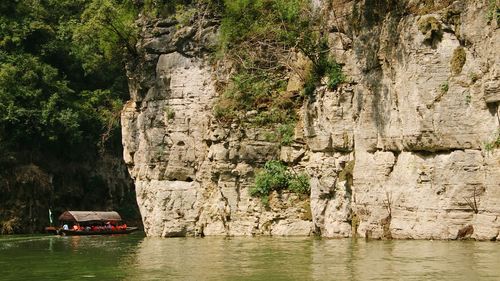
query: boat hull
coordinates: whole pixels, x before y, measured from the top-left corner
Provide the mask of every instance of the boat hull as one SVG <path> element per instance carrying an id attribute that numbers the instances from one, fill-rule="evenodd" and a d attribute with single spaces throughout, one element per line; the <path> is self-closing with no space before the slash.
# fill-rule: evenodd
<path id="1" fill-rule="evenodd" d="M 84 231 L 66 230 L 60 229 L 58 232 L 59 235 L 66 236 L 78 236 L 99 235 L 110 235 L 125 234 L 129 234 L 139 229 L 136 227 L 127 227 L 127 229 L 117 230 L 110 230 L 92 231 L 88 231 L 82 230 Z"/>

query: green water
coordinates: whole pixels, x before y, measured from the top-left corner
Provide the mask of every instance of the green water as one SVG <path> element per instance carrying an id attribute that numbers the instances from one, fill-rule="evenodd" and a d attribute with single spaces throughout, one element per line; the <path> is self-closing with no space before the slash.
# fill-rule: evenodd
<path id="1" fill-rule="evenodd" d="M 491 242 L 453 241 L 370 241 L 345 239 L 335 240 L 304 238 L 187 238 L 165 239 L 144 238 L 140 233 L 126 236 L 76 237 L 41 236 L 0 236 L 0 280 L 423 280 L 500 280 L 500 243 Z"/>

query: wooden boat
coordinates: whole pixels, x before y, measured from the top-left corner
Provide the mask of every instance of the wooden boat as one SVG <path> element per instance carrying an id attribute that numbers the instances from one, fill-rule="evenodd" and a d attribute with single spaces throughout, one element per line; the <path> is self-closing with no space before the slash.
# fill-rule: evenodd
<path id="1" fill-rule="evenodd" d="M 128 234 L 139 229 L 136 227 L 129 227 L 122 223 L 122 218 L 117 212 L 111 211 L 106 212 L 96 211 L 67 211 L 58 216 L 62 226 L 57 228 L 53 227 L 47 227 L 46 232 L 62 235 L 74 236 L 87 235 L 105 235 L 124 234 Z"/>
<path id="2" fill-rule="evenodd" d="M 126 229 L 108 230 L 93 231 L 79 230 L 68 230 L 60 229 L 58 230 L 58 234 L 64 236 L 75 236 L 96 235 L 109 235 L 124 234 L 128 234 L 139 229 L 136 227 L 127 227 Z"/>

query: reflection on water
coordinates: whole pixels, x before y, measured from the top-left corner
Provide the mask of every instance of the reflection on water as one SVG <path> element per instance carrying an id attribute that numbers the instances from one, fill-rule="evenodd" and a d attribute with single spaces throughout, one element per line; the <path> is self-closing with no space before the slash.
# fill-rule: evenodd
<path id="1" fill-rule="evenodd" d="M 311 268 L 313 239 L 306 238 L 300 239 L 238 238 L 227 239 L 221 238 L 189 239 L 162 239 L 146 238 L 139 244 L 136 256 L 133 260 L 137 270 L 130 277 L 130 281 L 146 277 L 147 280 L 180 280 L 308 280 L 312 278 L 312 272 Z"/>
<path id="2" fill-rule="evenodd" d="M 495 243 L 436 241 L 395 241 L 333 240 L 286 238 L 241 238 L 223 239 L 219 238 L 191 239 L 170 239 L 166 240 L 146 238 L 138 246 L 136 256 L 131 259 L 134 270 L 128 277 L 131 281 L 143 278 L 147 280 L 500 280 L 500 245 Z"/>
<path id="3" fill-rule="evenodd" d="M 487 242 L 427 241 L 395 241 L 333 240 L 306 238 L 212 238 L 197 239 L 189 238 L 164 239 L 145 238 L 140 235 L 123 236 L 66 237 L 48 236 L 0 236 L 0 280 L 189 280 L 396 280 L 500 280 L 500 244 Z"/>

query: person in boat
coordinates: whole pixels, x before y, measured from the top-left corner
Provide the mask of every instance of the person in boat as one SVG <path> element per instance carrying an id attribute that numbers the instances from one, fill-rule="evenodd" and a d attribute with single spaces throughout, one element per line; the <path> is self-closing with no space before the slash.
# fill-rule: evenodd
<path id="1" fill-rule="evenodd" d="M 64 224 L 63 226 L 63 230 L 69 230 L 68 224 Z"/>
<path id="2" fill-rule="evenodd" d="M 80 230 L 79 229 L 79 228 L 78 224 L 74 224 L 73 226 L 73 230 L 76 231 Z"/>

